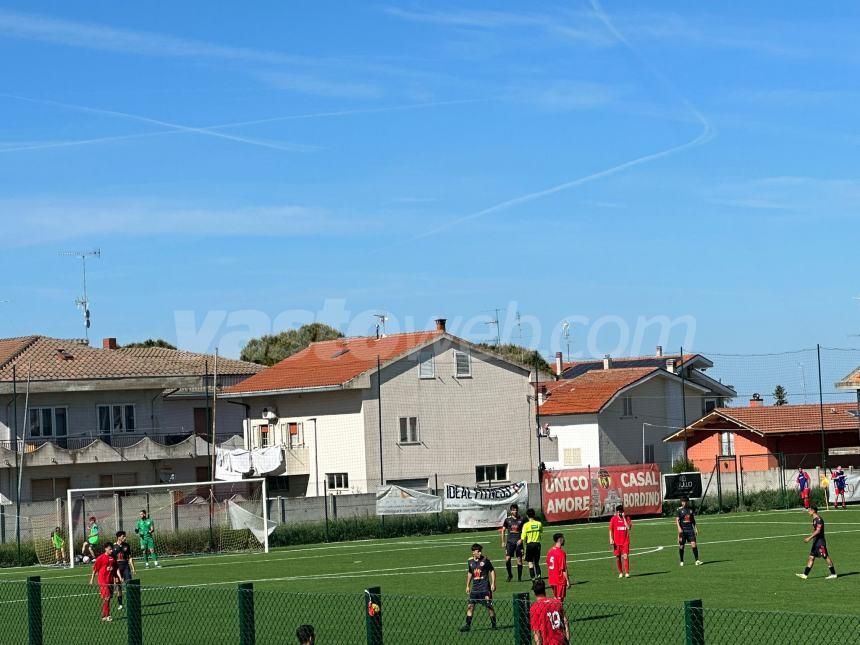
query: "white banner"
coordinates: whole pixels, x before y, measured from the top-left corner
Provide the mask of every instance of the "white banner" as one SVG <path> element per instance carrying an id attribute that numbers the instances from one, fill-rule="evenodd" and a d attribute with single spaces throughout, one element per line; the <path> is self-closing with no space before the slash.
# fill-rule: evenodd
<path id="1" fill-rule="evenodd" d="M 850 473 L 846 473 L 845 498 L 845 502 L 860 502 L 860 472 L 856 472 Z M 829 488 L 829 498 L 831 503 L 834 503 L 835 499 L 835 485 L 832 479 L 828 477 L 830 479 Z"/>
<path id="2" fill-rule="evenodd" d="M 462 511 L 458 512 L 458 528 L 473 529 L 495 529 L 501 527 L 508 513 L 508 506 L 501 506 L 497 508 L 487 508 L 478 510 Z"/>
<path id="3" fill-rule="evenodd" d="M 510 485 L 488 488 L 473 488 L 452 484 L 445 484 L 444 506 L 446 510 L 478 510 L 490 507 L 496 508 L 516 503 L 523 507 L 528 505 L 528 485 L 524 480 Z"/>
<path id="4" fill-rule="evenodd" d="M 378 488 L 376 498 L 376 515 L 394 515 L 436 513 L 442 512 L 442 499 L 438 496 L 393 485 L 387 485 Z"/>

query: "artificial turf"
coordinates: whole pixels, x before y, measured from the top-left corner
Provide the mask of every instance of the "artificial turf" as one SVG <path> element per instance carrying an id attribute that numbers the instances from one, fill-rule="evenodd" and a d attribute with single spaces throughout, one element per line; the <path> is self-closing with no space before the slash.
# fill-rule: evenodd
<path id="1" fill-rule="evenodd" d="M 320 643 L 364 643 L 364 588 L 382 587 L 384 629 L 387 643 L 514 642 L 512 595 L 530 590 L 526 568 L 521 582 L 506 583 L 502 551 L 497 532 L 472 533 L 304 546 L 273 550 L 268 554 L 246 554 L 164 559 L 161 569 L 137 569 L 143 590 L 144 640 L 148 643 L 233 643 L 238 641 L 237 583 L 253 581 L 257 643 L 294 642 L 295 626 L 308 621 L 316 626 Z M 801 540 L 811 532 L 811 520 L 803 510 L 729 514 L 699 517 L 700 568 L 695 566 L 688 546 L 685 568 L 679 567 L 674 519 L 635 520 L 632 535 L 631 579 L 617 579 L 605 523 L 545 527 L 544 554 L 555 531 L 564 532 L 571 576 L 576 582 L 564 603 L 573 621 L 574 642 L 684 642 L 684 600 L 702 599 L 707 642 L 789 642 L 813 625 L 834 630 L 832 634 L 860 633 L 860 604 L 845 600 L 857 597 L 860 586 L 860 509 L 823 511 L 829 548 L 840 578 L 826 581 L 827 568 L 819 559 L 808 581 L 794 577 L 803 568 L 810 547 Z M 114 611 L 114 624 L 100 624 L 97 588 L 85 586 L 89 569 L 30 568 L 0 571 L 0 612 L 3 618 L 2 643 L 26 642 L 27 616 L 23 580 L 29 575 L 41 575 L 45 645 L 124 641 L 126 628 L 123 612 Z M 472 542 L 479 541 L 497 569 L 496 596 L 500 630 L 491 633 L 484 609 L 477 607 L 473 632 L 461 636 L 455 629 L 464 621 L 466 564 Z M 815 618 L 800 614 L 828 614 Z"/>

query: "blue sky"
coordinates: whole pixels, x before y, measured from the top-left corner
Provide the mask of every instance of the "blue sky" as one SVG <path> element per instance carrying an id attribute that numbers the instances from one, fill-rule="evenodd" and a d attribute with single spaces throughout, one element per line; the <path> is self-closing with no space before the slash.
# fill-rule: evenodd
<path id="1" fill-rule="evenodd" d="M 66 337 L 83 335 L 74 300 L 81 292 L 79 264 L 57 252 L 101 247 L 103 257 L 88 266 L 94 337 L 118 336 L 121 342 L 160 336 L 192 348 L 236 353 L 246 337 L 319 317 L 353 334 L 371 330 L 375 311 L 389 312 L 389 329 L 424 328 L 439 314 L 451 318 L 454 331 L 477 340 L 496 334 L 484 321 L 500 308 L 505 338 L 556 351 L 562 321 L 573 321 L 572 353 L 649 353 L 657 342 L 709 352 L 773 352 L 816 345 L 858 346 L 860 291 L 854 272 L 860 238 L 857 122 L 860 13 L 856 7 L 782 3 L 779 9 L 738 3 L 394 3 L 259 3 L 231 7 L 169 3 L 138 5 L 6 2 L 0 13 L 0 251 L 0 337 L 37 333 Z"/>

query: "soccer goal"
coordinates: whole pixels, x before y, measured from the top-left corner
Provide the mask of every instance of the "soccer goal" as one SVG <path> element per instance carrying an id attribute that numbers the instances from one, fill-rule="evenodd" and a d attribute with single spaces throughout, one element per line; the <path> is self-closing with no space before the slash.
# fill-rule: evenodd
<path id="1" fill-rule="evenodd" d="M 143 536 L 135 534 L 141 510 L 145 510 L 152 523 L 151 541 L 158 557 L 248 551 L 269 551 L 269 537 L 277 524 L 268 520 L 265 478 L 234 481 L 215 481 L 142 486 L 68 489 L 66 502 L 69 563 L 73 568 L 82 556 L 82 546 L 91 534 L 91 517 L 98 528 L 97 546 L 93 549 L 97 556 L 108 541 L 113 542 L 117 531 L 126 530 L 136 560 L 142 557 Z"/>

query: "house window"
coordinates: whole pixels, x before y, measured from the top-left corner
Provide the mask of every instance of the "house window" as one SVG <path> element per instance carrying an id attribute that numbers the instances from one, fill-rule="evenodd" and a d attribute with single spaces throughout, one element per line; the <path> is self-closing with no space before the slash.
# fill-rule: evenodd
<path id="1" fill-rule="evenodd" d="M 507 481 L 508 464 L 496 464 L 494 465 L 486 465 L 476 466 L 476 483 L 489 483 L 501 481 Z"/>
<path id="2" fill-rule="evenodd" d="M 564 466 L 582 466 L 582 448 L 564 448 Z"/>
<path id="3" fill-rule="evenodd" d="M 70 487 L 70 480 L 67 476 L 62 478 L 31 479 L 31 497 L 32 501 L 52 501 L 58 498 L 66 498 L 66 493 Z"/>
<path id="4" fill-rule="evenodd" d="M 135 407 L 133 404 L 115 404 L 111 405 L 98 405 L 97 409 L 100 434 L 108 434 L 122 432 L 134 432 L 136 428 Z"/>
<path id="5" fill-rule="evenodd" d="M 714 410 L 717 406 L 717 399 L 710 398 L 704 400 L 703 410 L 703 414 L 708 414 Z"/>
<path id="6" fill-rule="evenodd" d="M 270 425 L 260 425 L 260 437 L 259 446 L 262 448 L 269 446 Z"/>
<path id="7" fill-rule="evenodd" d="M 137 473 L 118 473 L 116 474 L 103 474 L 99 476 L 99 485 L 101 488 L 122 487 L 137 486 Z"/>
<path id="8" fill-rule="evenodd" d="M 469 352 L 454 350 L 455 366 L 455 374 L 457 378 L 467 378 L 471 377 L 471 369 L 470 356 Z"/>
<path id="9" fill-rule="evenodd" d="M 343 490 L 348 489 L 349 485 L 348 477 L 348 473 L 329 473 L 327 476 L 327 484 L 329 490 Z"/>
<path id="10" fill-rule="evenodd" d="M 435 373 L 434 354 L 432 348 L 426 348 L 419 351 L 419 378 L 424 379 L 431 379 L 435 378 Z"/>
<path id="11" fill-rule="evenodd" d="M 624 396 L 622 402 L 623 400 L 623 416 L 628 417 L 633 417 L 633 398 L 630 396 Z"/>
<path id="12" fill-rule="evenodd" d="M 644 447 L 644 455 L 645 463 L 654 463 L 655 461 L 654 454 L 655 456 L 654 445 L 652 444 L 646 444 Z"/>
<path id="13" fill-rule="evenodd" d="M 31 408 L 29 411 L 29 435 L 33 437 L 50 437 L 52 436 L 63 437 L 67 436 L 67 412 L 66 408 Z"/>
<path id="14" fill-rule="evenodd" d="M 303 424 L 298 422 L 288 422 L 287 426 L 288 430 L 288 444 L 291 449 L 301 445 L 301 432 L 303 429 Z"/>
<path id="15" fill-rule="evenodd" d="M 267 491 L 276 491 L 289 492 L 289 476 L 284 475 L 282 476 L 271 476 L 266 478 L 267 487 Z"/>
<path id="16" fill-rule="evenodd" d="M 402 417 L 399 419 L 400 439 L 399 443 L 404 444 L 410 444 L 419 443 L 418 421 L 416 417 Z"/>
<path id="17" fill-rule="evenodd" d="M 730 432 L 720 432 L 721 444 L 721 454 L 724 456 L 732 456 L 735 454 L 734 443 L 734 433 Z"/>

